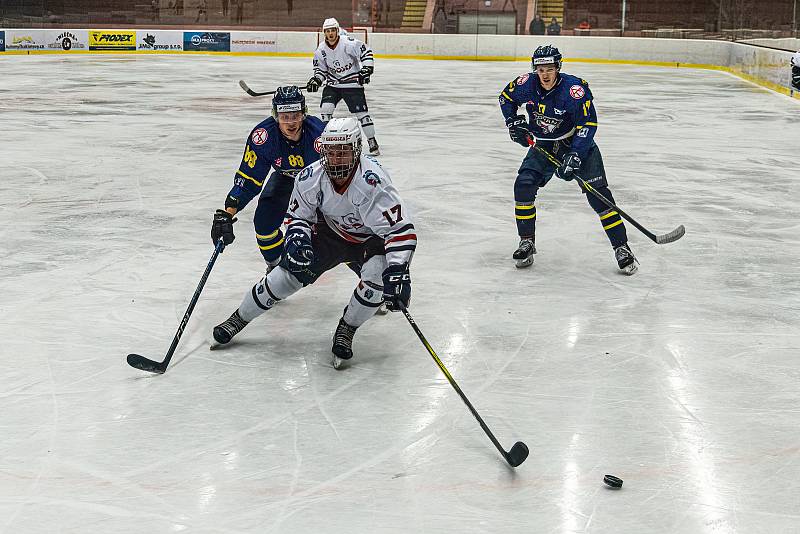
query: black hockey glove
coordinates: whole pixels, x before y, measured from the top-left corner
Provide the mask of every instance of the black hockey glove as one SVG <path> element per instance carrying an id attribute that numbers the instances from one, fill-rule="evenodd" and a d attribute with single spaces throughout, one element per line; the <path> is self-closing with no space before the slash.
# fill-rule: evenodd
<path id="1" fill-rule="evenodd" d="M 308 92 L 317 92 L 321 86 L 321 82 L 319 80 L 316 76 L 313 76 L 307 83 L 307 84 L 306 88 Z"/>
<path id="2" fill-rule="evenodd" d="M 233 225 L 238 219 L 225 210 L 217 209 L 214 214 L 211 232 L 212 241 L 215 245 L 221 237 L 225 245 L 229 245 L 236 239 L 233 230 Z"/>
<path id="3" fill-rule="evenodd" d="M 799 91 L 800 91 L 800 66 L 793 66 L 792 69 L 792 84 L 795 89 Z"/>
<path id="4" fill-rule="evenodd" d="M 572 180 L 574 177 L 574 173 L 580 169 L 581 164 L 581 160 L 576 152 L 570 152 L 564 158 L 562 164 L 556 171 L 556 176 L 561 179 L 568 181 Z"/>
<path id="5" fill-rule="evenodd" d="M 527 121 L 524 116 L 516 115 L 517 116 L 510 117 L 506 119 L 506 124 L 509 130 L 509 133 L 511 140 L 527 148 L 530 146 L 529 140 L 530 138 L 530 134 Z"/>
<path id="6" fill-rule="evenodd" d="M 364 85 L 370 83 L 370 75 L 374 72 L 374 68 L 369 66 L 363 66 L 360 70 L 358 74 L 358 81 L 360 85 Z"/>
<path id="7" fill-rule="evenodd" d="M 313 281 L 314 275 L 309 268 L 313 262 L 315 257 L 310 237 L 305 232 L 296 230 L 288 233 L 286 237 L 284 248 L 285 265 L 288 271 L 294 275 L 296 279 L 305 285 Z"/>
<path id="8" fill-rule="evenodd" d="M 409 305 L 411 294 L 411 283 L 408 264 L 401 264 L 399 265 L 390 265 L 384 271 L 382 276 L 383 282 L 383 299 L 390 311 L 401 311 L 397 302 L 402 302 L 406 307 Z"/>

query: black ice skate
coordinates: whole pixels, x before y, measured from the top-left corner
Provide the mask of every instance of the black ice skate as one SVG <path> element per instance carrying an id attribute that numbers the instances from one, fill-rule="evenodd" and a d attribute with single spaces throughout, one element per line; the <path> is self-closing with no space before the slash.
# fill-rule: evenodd
<path id="1" fill-rule="evenodd" d="M 379 146 L 375 138 L 374 137 L 368 139 L 369 151 L 370 155 L 378 156 L 380 153 Z"/>
<path id="2" fill-rule="evenodd" d="M 237 309 L 229 318 L 222 323 L 213 328 L 213 336 L 217 343 L 224 345 L 230 342 L 234 336 L 240 332 L 248 323 L 248 322 L 241 318 Z"/>
<path id="3" fill-rule="evenodd" d="M 341 317 L 334 336 L 332 350 L 333 355 L 332 364 L 335 369 L 340 369 L 344 360 L 348 360 L 352 358 L 353 354 L 352 349 L 352 342 L 356 329 L 348 324 Z"/>
<path id="4" fill-rule="evenodd" d="M 534 260 L 533 256 L 536 252 L 534 241 L 532 238 L 521 238 L 518 248 L 513 254 L 513 259 L 516 260 L 516 268 L 524 268 L 532 265 Z"/>
<path id="5" fill-rule="evenodd" d="M 620 271 L 624 274 L 631 276 L 638 270 L 636 263 L 638 263 L 630 248 L 627 243 L 614 249 L 615 251 L 615 255 Z"/>

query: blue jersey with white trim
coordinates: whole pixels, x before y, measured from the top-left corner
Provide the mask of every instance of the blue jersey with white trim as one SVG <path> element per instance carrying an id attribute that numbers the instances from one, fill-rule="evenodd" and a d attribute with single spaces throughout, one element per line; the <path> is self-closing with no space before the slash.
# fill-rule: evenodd
<path id="1" fill-rule="evenodd" d="M 296 142 L 289 141 L 281 134 L 277 121 L 271 116 L 254 127 L 247 140 L 242 160 L 234 178 L 234 185 L 229 194 L 227 204 L 236 204 L 238 211 L 242 209 L 256 196 L 260 193 L 272 168 L 282 173 L 293 177 L 305 167 L 319 160 L 319 146 L 316 142 L 326 125 L 318 117 L 308 116 L 304 120 L 300 139 Z"/>
<path id="2" fill-rule="evenodd" d="M 504 88 L 499 97 L 501 110 L 506 119 L 515 116 L 519 108 L 524 105 L 528 115 L 528 129 L 537 140 L 564 140 L 583 159 L 595 141 L 593 140 L 597 127 L 597 118 L 593 103 L 593 98 L 587 82 L 575 76 L 560 73 L 554 87 L 548 91 L 543 90 L 536 73 L 526 73 L 513 80 Z"/>

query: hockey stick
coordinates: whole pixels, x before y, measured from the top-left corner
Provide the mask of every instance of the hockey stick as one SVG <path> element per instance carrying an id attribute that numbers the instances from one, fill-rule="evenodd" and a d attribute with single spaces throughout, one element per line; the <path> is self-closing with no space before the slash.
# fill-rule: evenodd
<path id="1" fill-rule="evenodd" d="M 402 302 L 397 302 L 405 317 L 419 338 L 451 385 L 459 395 L 488 437 L 510 466 L 517 467 L 528 457 L 529 451 L 528 447 L 521 441 L 516 442 L 509 451 L 505 451 L 468 399 L 437 355 L 424 336 L 405 306 Z"/>
<path id="2" fill-rule="evenodd" d="M 253 97 L 267 96 L 275 94 L 278 90 L 263 92 L 256 92 L 251 89 L 243 80 L 239 80 L 239 86 L 249 95 Z M 292 84 L 302 88 L 306 88 L 308 84 Z"/>
<path id="3" fill-rule="evenodd" d="M 197 288 L 186 311 L 170 346 L 164 360 L 160 362 L 153 361 L 137 354 L 129 354 L 127 357 L 127 363 L 135 368 L 153 373 L 163 374 L 167 368 L 185 328 L 218 256 L 226 246 L 221 238 L 218 242 Z"/>
<path id="4" fill-rule="evenodd" d="M 673 242 L 681 238 L 685 233 L 685 229 L 684 225 L 680 225 L 672 231 L 658 235 L 654 234 L 639 223 L 632 217 L 626 213 L 611 201 L 607 199 L 579 176 L 577 174 L 573 174 L 576 180 L 583 189 L 593 194 L 599 200 L 608 207 L 618 212 L 619 215 L 630 223 L 657 244 L 664 244 Z M 556 157 L 541 147 L 536 146 L 535 141 L 529 137 L 529 144 L 534 148 L 544 155 L 559 168 L 562 164 Z"/>

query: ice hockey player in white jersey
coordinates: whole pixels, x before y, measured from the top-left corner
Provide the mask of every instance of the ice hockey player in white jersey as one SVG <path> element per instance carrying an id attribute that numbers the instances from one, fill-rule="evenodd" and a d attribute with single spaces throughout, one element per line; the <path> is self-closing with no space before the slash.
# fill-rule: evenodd
<path id="1" fill-rule="evenodd" d="M 800 50 L 794 54 L 791 60 L 792 72 L 792 85 L 796 90 L 800 91 Z"/>
<path id="2" fill-rule="evenodd" d="M 359 268 L 360 279 L 339 322 L 334 335 L 332 350 L 334 368 L 341 368 L 343 361 L 353 357 L 352 344 L 356 329 L 373 316 L 383 301 L 390 311 L 398 311 L 400 301 L 407 307 L 411 295 L 410 264 L 416 247 L 417 237 L 406 205 L 402 202 L 387 173 L 373 157 L 361 154 L 362 133 L 355 118 L 337 118 L 331 120 L 320 137 L 321 159 L 306 168 L 298 175 L 287 214 L 288 221 L 283 256 L 279 265 L 247 292 L 239 308 L 226 320 L 213 329 L 214 340 L 225 345 L 251 321 L 305 286 L 313 283 L 325 272 L 342 263 L 349 263 Z"/>
<path id="3" fill-rule="evenodd" d="M 373 52 L 368 45 L 342 31 L 337 20 L 333 17 L 324 21 L 323 27 L 324 39 L 315 52 L 313 62 L 314 73 L 307 85 L 308 92 L 315 92 L 325 83 L 321 98 L 320 113 L 322 121 L 330 121 L 338 103 L 343 99 L 349 110 L 359 121 L 368 140 L 370 155 L 380 155 L 379 147 L 375 137 L 374 125 L 369 114 L 363 86 L 369 83 L 374 70 Z"/>

